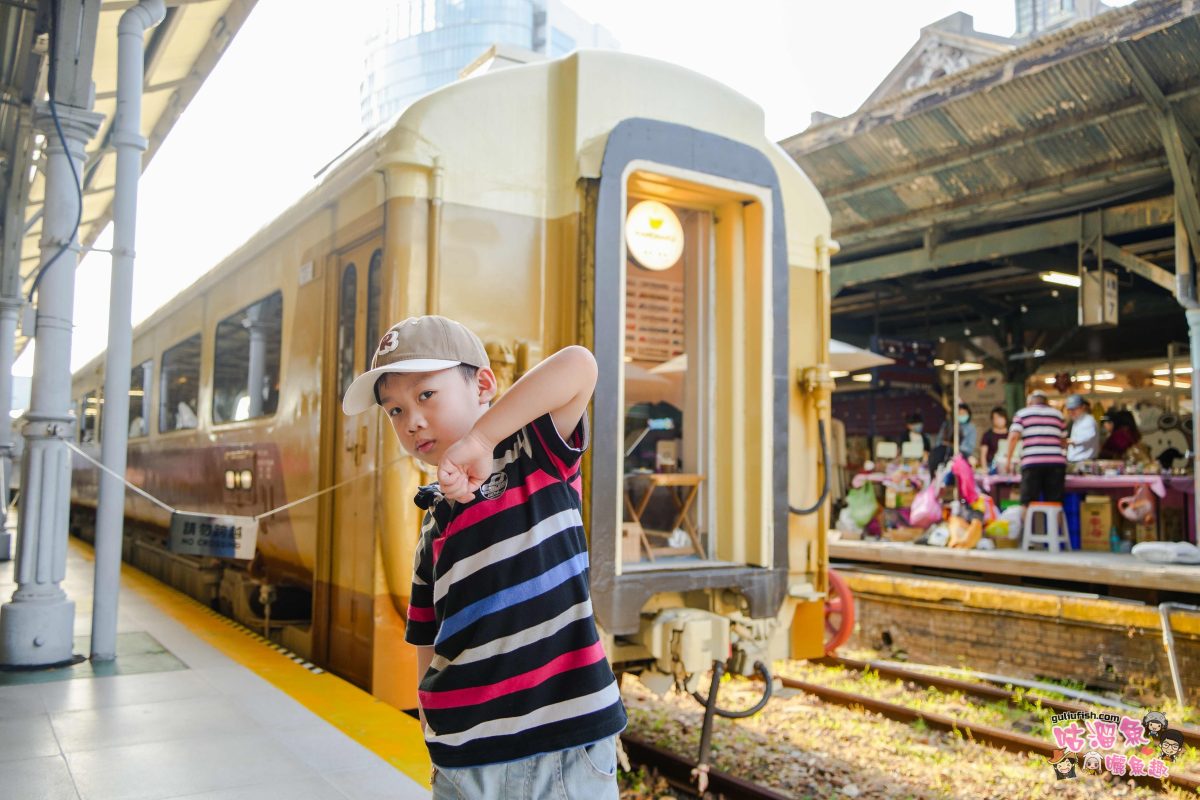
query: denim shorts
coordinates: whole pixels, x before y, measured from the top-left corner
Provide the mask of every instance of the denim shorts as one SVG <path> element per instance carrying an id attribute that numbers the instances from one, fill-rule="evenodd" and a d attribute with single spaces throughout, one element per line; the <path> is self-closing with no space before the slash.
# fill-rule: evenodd
<path id="1" fill-rule="evenodd" d="M 619 796 L 616 777 L 617 767 L 616 738 L 612 736 L 582 747 L 539 755 L 518 761 L 463 768 L 436 768 L 432 783 L 433 800 L 578 800 L 617 800 Z"/>

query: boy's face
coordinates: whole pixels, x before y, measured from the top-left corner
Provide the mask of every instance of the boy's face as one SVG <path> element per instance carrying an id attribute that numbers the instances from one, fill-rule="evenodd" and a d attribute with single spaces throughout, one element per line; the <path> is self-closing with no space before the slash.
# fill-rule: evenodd
<path id="1" fill-rule="evenodd" d="M 469 381 L 458 367 L 433 372 L 411 373 L 393 373 L 385 375 L 379 384 L 380 400 L 402 447 L 410 454 L 428 464 L 437 465 L 446 449 L 465 436 L 487 408 L 495 393 L 495 378 L 490 369 L 481 368 L 473 381 Z"/>

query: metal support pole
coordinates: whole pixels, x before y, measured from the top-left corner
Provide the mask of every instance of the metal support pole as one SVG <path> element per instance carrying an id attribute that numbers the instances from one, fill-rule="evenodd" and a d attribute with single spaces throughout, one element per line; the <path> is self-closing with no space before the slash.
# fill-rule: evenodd
<path id="1" fill-rule="evenodd" d="M 1200 375 L 1200 308 L 1188 308 L 1185 313 L 1189 328 L 1191 375 L 1191 389 L 1193 432 L 1191 447 L 1193 456 L 1192 465 L 1194 487 L 1192 509 L 1192 531 L 1200 531 L 1200 493 L 1200 466 L 1198 456 L 1200 452 L 1200 427 L 1195 424 L 1200 405 L 1200 383 L 1197 379 Z"/>
<path id="2" fill-rule="evenodd" d="M 104 387 L 105 411 L 108 421 L 101 440 L 102 463 L 116 475 L 125 475 L 131 366 L 132 296 L 138 184 L 142 166 L 142 155 L 149 142 L 140 134 L 142 89 L 144 81 L 144 32 L 160 23 L 166 14 L 163 0 L 144 0 L 123 14 L 118 26 L 118 89 L 112 139 L 117 150 L 116 181 L 113 211 L 114 227 L 109 324 Z M 125 486 L 114 474 L 100 473 L 95 548 L 95 574 L 91 645 L 91 660 L 104 661 L 115 659 L 120 566 L 123 534 Z"/>
<path id="3" fill-rule="evenodd" d="M 59 585 L 65 576 L 71 461 L 64 439 L 74 434 L 74 421 L 70 413 L 70 355 L 75 274 L 80 248 L 73 234 L 78 207 L 78 183 L 85 158 L 85 145 L 96 133 L 104 116 L 82 108 L 60 103 L 56 111 L 70 157 L 59 138 L 49 107 L 39 107 L 35 125 L 46 137 L 46 194 L 40 265 L 45 271 L 39 288 L 35 335 L 37 344 L 30 407 L 23 433 L 26 443 L 21 465 L 22 502 L 16 559 L 17 588 L 11 601 L 0 608 L 0 665 L 47 666 L 71 660 L 73 646 L 74 604 Z"/>
<path id="4" fill-rule="evenodd" d="M 2 473 L 0 477 L 0 561 L 8 561 L 11 556 L 11 534 L 9 530 L 8 507 L 9 490 L 13 463 L 13 440 L 11 412 L 13 384 L 12 367 L 14 360 L 15 334 L 21 303 L 19 297 L 0 297 L 0 469 Z"/>
<path id="5" fill-rule="evenodd" d="M 260 303 L 248 310 L 243 324 L 249 333 L 249 346 L 247 378 L 248 406 L 248 417 L 253 419 L 263 415 L 266 349 L 265 327 L 260 320 L 262 308 Z"/>

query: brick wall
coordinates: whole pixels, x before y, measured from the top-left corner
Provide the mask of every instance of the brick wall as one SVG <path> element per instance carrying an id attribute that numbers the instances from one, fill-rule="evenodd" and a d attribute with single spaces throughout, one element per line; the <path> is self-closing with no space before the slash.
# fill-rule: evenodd
<path id="1" fill-rule="evenodd" d="M 1167 655 L 1159 628 L 1072 620 L 994 608 L 980 608 L 953 601 L 937 601 L 856 591 L 857 627 L 848 647 L 877 649 L 883 658 L 901 658 L 915 663 L 947 665 L 1030 679 L 1058 678 L 1083 682 L 1091 688 L 1117 690 L 1127 699 L 1152 707 L 1174 696 Z M 1177 659 L 1190 706 L 1200 705 L 1200 635 L 1174 632 Z"/>

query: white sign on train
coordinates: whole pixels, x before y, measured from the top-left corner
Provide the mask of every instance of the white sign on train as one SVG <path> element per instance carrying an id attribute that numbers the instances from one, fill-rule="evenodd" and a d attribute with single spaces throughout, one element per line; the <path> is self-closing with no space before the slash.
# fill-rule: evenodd
<path id="1" fill-rule="evenodd" d="M 230 558 L 248 560 L 254 557 L 256 549 L 258 522 L 254 517 L 234 516 L 218 516 L 177 511 L 172 513 L 167 548 L 175 554 Z"/>

